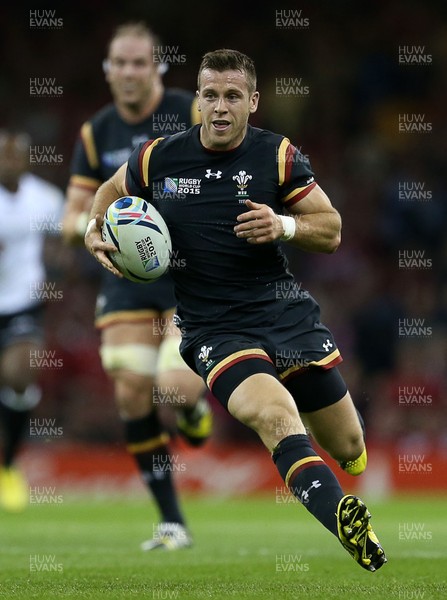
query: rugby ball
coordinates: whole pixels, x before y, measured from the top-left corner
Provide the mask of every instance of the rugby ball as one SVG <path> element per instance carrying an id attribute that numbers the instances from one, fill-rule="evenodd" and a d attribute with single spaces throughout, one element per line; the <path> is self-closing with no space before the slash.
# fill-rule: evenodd
<path id="1" fill-rule="evenodd" d="M 168 270 L 172 248 L 170 234 L 163 218 L 155 207 L 142 198 L 130 196 L 120 198 L 110 205 L 105 214 L 102 229 L 102 241 L 113 244 L 119 252 L 109 253 L 110 260 L 119 271 L 129 280 L 140 283 L 150 283 L 162 276 Z"/>

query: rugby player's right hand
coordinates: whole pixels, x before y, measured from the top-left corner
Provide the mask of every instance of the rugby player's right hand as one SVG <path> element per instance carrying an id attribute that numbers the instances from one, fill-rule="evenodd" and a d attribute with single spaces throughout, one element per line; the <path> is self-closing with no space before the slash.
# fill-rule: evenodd
<path id="1" fill-rule="evenodd" d="M 90 254 L 105 268 L 115 275 L 121 278 L 123 277 L 122 273 L 112 264 L 107 253 L 112 252 L 118 252 L 117 248 L 112 244 L 104 242 L 102 239 L 102 232 L 103 216 L 99 214 L 96 214 L 95 218 L 90 220 L 85 234 L 84 241 L 86 247 Z"/>

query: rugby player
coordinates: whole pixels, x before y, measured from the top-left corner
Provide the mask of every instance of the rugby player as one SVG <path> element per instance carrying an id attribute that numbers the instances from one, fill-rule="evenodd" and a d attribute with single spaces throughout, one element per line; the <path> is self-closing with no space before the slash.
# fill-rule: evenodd
<path id="1" fill-rule="evenodd" d="M 141 474 L 157 505 L 161 519 L 152 538 L 142 544 L 143 550 L 164 549 L 173 550 L 191 545 L 191 536 L 185 525 L 185 519 L 180 507 L 173 479 L 168 445 L 169 437 L 158 415 L 157 406 L 171 404 L 176 410 L 178 431 L 194 446 L 202 445 L 211 434 L 212 416 L 202 380 L 186 364 L 179 354 L 180 333 L 172 320 L 175 304 L 172 280 L 168 274 L 153 284 L 144 286 L 127 280 L 120 280 L 105 272 L 97 302 L 95 324 L 101 333 L 100 353 L 103 367 L 114 380 L 114 394 L 120 417 L 124 421 L 126 446 L 135 459 Z M 63 227 L 64 239 L 70 243 L 82 242 L 95 192 L 128 158 L 133 148 L 142 142 L 159 136 L 161 131 L 168 135 L 183 130 L 200 121 L 194 93 L 176 89 L 165 89 L 161 77 L 162 57 L 157 53 L 158 39 L 144 23 L 124 23 L 115 32 L 109 44 L 107 58 L 102 65 L 114 100 L 82 125 L 73 156 Z"/>
<path id="2" fill-rule="evenodd" d="M 0 131 L 0 207 L 4 221 L 0 236 L 0 422 L 2 426 L 2 459 L 0 471 L 0 504 L 6 511 L 17 512 L 23 510 L 29 502 L 29 490 L 25 478 L 17 465 L 17 459 L 24 437 L 29 433 L 30 415 L 41 399 L 41 390 L 39 384 L 37 363 L 43 360 L 44 342 L 42 323 L 45 300 L 45 285 L 44 242 L 47 234 L 58 234 L 64 198 L 62 190 L 45 180 L 29 172 L 31 138 L 27 133 L 9 129 Z"/>
<path id="3" fill-rule="evenodd" d="M 344 493 L 334 473 L 314 449 L 306 430 L 347 472 L 357 476 L 366 468 L 366 452 L 362 425 L 346 385 L 337 366 L 343 358 L 329 329 L 321 322 L 319 306 L 315 299 L 298 284 L 289 270 L 281 242 L 290 243 L 305 251 L 331 253 L 337 250 L 341 240 L 341 216 L 317 183 L 309 162 L 286 137 L 248 125 L 249 116 L 257 110 L 259 97 L 253 60 L 238 51 L 223 49 L 205 54 L 199 69 L 197 99 L 203 123 L 169 138 L 162 138 L 140 145 L 122 168 L 97 191 L 85 240 L 87 248 L 108 271 L 120 276 L 106 255 L 116 248 L 101 241 L 101 216 L 113 201 L 126 193 L 141 196 L 157 205 L 170 230 L 174 251 L 184 260 L 185 268 L 172 271 L 178 303 L 176 317 L 182 332 L 181 354 L 189 365 L 199 373 L 213 394 L 236 419 L 255 430 L 271 454 L 276 467 L 293 494 L 332 533 L 363 568 L 374 572 L 386 562 L 384 551 L 370 525 L 370 514 L 360 497 Z M 192 190 L 183 202 L 179 202 L 173 184 Z M 172 192 L 159 200 L 154 192 L 163 185 Z"/>

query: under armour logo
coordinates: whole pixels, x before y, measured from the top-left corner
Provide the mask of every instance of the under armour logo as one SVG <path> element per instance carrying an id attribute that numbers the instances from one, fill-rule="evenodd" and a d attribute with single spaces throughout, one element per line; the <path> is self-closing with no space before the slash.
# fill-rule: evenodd
<path id="1" fill-rule="evenodd" d="M 216 179 L 220 179 L 222 175 L 222 173 L 219 169 L 216 173 L 214 173 L 210 170 L 212 169 L 208 169 L 207 168 L 205 177 L 208 179 L 212 178 L 213 177 Z"/>
<path id="2" fill-rule="evenodd" d="M 328 352 L 331 347 L 332 349 L 333 345 L 328 338 L 325 343 L 322 344 L 323 347 L 326 352 Z"/>

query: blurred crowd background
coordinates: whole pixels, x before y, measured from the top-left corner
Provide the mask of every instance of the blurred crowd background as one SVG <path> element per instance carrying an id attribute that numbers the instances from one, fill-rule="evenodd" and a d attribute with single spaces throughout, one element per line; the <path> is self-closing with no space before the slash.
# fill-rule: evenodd
<path id="1" fill-rule="evenodd" d="M 223 4 L 147 0 L 110 3 L 105 0 L 80 1 L 70 6 L 57 3 L 31 9 L 60 19 L 60 26 L 41 28 L 30 25 L 30 9 L 7 3 L 0 8 L 2 67 L 0 74 L 0 127 L 16 126 L 31 133 L 34 145 L 50 147 L 61 160 L 55 165 L 30 165 L 30 170 L 66 189 L 72 149 L 81 123 L 111 99 L 101 66 L 108 40 L 116 26 L 125 21 L 144 19 L 161 38 L 162 44 L 183 57 L 182 63 L 172 64 L 164 77 L 165 85 L 195 90 L 197 68 L 204 52 L 221 47 L 233 47 L 250 55 L 257 65 L 260 108 L 250 123 L 285 135 L 309 157 L 317 179 L 343 217 L 343 242 L 336 255 L 311 255 L 287 248 L 291 268 L 298 281 L 320 301 L 323 321 L 332 329 L 345 360 L 341 369 L 366 420 L 370 438 L 379 442 L 397 441 L 414 447 L 438 447 L 447 452 L 447 335 L 447 180 L 446 176 L 447 100 L 447 4 L 442 1 L 357 2 L 348 0 L 251 3 L 229 1 Z M 68 439 L 95 442 L 117 442 L 122 432 L 112 399 L 112 388 L 102 371 L 97 352 L 98 338 L 92 324 L 99 268 L 83 248 L 72 249 L 53 236 L 47 247 L 48 278 L 62 294 L 48 302 L 46 320 L 47 346 L 60 360 L 62 367 L 41 370 L 44 397 L 36 415 L 55 418 Z M 229 418 L 217 404 L 217 440 L 252 439 L 252 434 Z M 62 88 L 53 98 L 30 94 L 30 80 L 37 77 Z"/>

